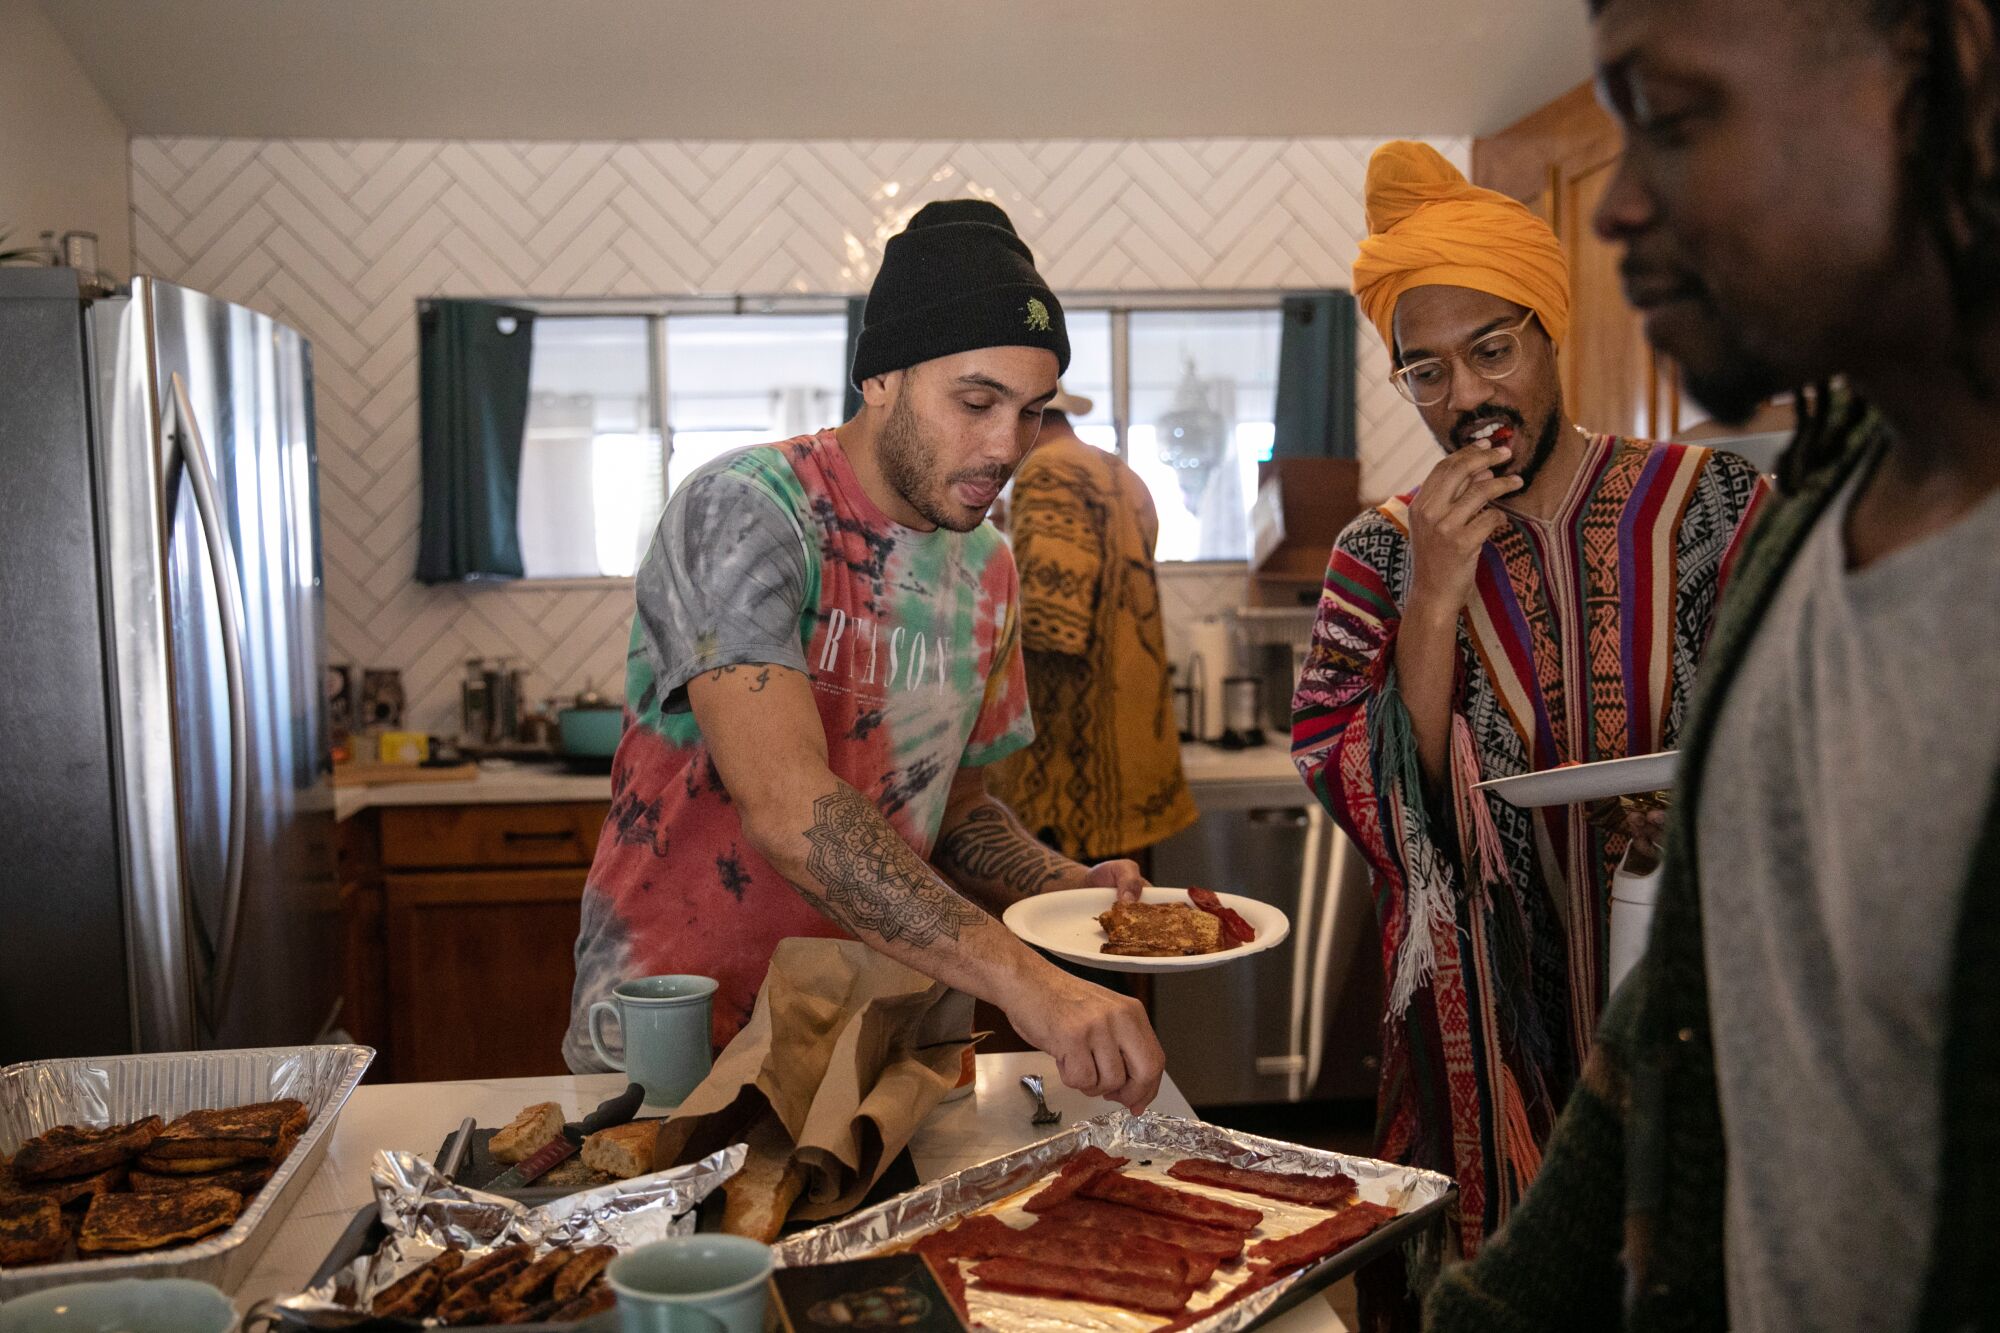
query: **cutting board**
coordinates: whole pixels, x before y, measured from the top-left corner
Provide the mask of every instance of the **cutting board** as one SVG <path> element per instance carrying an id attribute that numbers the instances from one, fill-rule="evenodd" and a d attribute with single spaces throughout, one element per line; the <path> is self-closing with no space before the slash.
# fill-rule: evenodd
<path id="1" fill-rule="evenodd" d="M 447 767 L 425 767 L 417 765 L 370 762 L 357 762 L 334 766 L 333 785 L 337 788 L 408 783 L 473 781 L 478 775 L 477 764 L 468 763 Z"/>

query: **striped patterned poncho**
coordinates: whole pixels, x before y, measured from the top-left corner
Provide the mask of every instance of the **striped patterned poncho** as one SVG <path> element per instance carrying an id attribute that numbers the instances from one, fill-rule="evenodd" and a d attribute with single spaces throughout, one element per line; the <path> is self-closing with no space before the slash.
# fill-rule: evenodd
<path id="1" fill-rule="evenodd" d="M 1596 829 L 1577 807 L 1525 811 L 1470 789 L 1480 780 L 1673 748 L 1732 557 L 1766 487 L 1745 459 L 1698 448 L 1596 435 L 1559 511 L 1547 521 L 1515 516 L 1482 550 L 1474 592 L 1459 620 L 1449 791 L 1424 793 L 1409 716 L 1398 694 L 1392 647 L 1412 579 L 1408 495 L 1357 518 L 1336 541 L 1294 707 L 1293 753 L 1303 777 L 1370 864 L 1387 986 L 1376 1150 L 1383 1158 L 1449 1173 L 1461 1188 L 1463 1252 L 1473 1254 L 1535 1177 L 1543 1145 L 1575 1080 L 1605 996 L 1609 882 L 1628 840 Z"/>

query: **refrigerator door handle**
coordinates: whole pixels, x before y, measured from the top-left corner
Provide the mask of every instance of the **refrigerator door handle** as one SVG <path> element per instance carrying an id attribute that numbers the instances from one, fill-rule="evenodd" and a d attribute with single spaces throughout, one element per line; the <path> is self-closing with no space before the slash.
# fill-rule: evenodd
<path id="1" fill-rule="evenodd" d="M 226 844 L 221 924 L 206 989 L 197 994 L 204 1018 L 212 1028 L 218 1020 L 234 968 L 245 887 L 245 857 L 248 826 L 248 759 L 249 729 L 243 653 L 243 621 L 236 565 L 221 525 L 215 477 L 184 378 L 176 371 L 171 377 L 171 399 L 165 410 L 179 422 L 163 422 L 162 435 L 181 451 L 199 517 L 222 621 L 222 641 L 230 727 L 229 827 Z"/>

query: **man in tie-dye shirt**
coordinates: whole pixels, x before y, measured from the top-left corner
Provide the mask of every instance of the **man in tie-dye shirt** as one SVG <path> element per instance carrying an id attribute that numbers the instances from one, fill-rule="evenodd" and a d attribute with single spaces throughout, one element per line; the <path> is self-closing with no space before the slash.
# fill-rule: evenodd
<path id="1" fill-rule="evenodd" d="M 678 972 L 717 978 L 713 1039 L 722 1045 L 746 1022 L 778 941 L 793 936 L 852 936 L 916 970 L 999 1006 L 1023 1037 L 1052 1055 L 1068 1085 L 1140 1109 L 1155 1095 L 1164 1057 L 1138 1002 L 1070 976 L 1034 953 L 994 918 L 1013 900 L 1049 889 L 1100 885 L 1134 898 L 1143 882 L 1129 860 L 1087 867 L 1045 850 L 986 789 L 983 768 L 1031 742 L 1014 565 L 985 513 L 1030 447 L 1069 354 L 1061 309 L 1002 210 L 979 200 L 927 205 L 889 245 L 868 301 L 852 373 L 864 406 L 841 427 L 728 456 L 695 474 L 672 498 L 640 572 L 626 690 L 631 718 L 614 762 L 612 807 L 585 892 L 566 1060 L 579 1071 L 601 1067 L 588 1039 L 588 1009 L 627 977 Z"/>

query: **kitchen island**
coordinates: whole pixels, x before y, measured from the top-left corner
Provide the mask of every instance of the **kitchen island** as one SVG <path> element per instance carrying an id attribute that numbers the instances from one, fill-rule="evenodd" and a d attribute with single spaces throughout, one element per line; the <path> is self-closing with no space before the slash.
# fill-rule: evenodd
<path id="1" fill-rule="evenodd" d="M 379 1150 L 402 1149 L 432 1155 L 467 1115 L 486 1127 L 504 1124 L 526 1104 L 554 1100 L 568 1119 L 577 1119 L 626 1086 L 622 1074 L 367 1085 L 357 1089 L 343 1112 L 322 1165 L 235 1298 L 240 1311 L 262 1299 L 300 1291 L 360 1208 L 371 1201 L 369 1165 Z M 1035 1142 L 1051 1131 L 1029 1124 L 1030 1101 L 1018 1081 L 1027 1072 L 1043 1075 L 1051 1107 L 1062 1111 L 1064 1127 L 1114 1109 L 1111 1103 L 1085 1097 L 1061 1086 L 1050 1057 L 1037 1053 L 979 1055 L 973 1095 L 938 1108 L 909 1146 L 918 1179 L 928 1181 Z M 1323 1296 L 1309 1299 L 1266 1326 L 1281 1333 L 1338 1333 L 1346 1327 Z M 1192 1117 L 1193 1112 L 1169 1078 L 1152 1109 L 1164 1114 Z"/>

